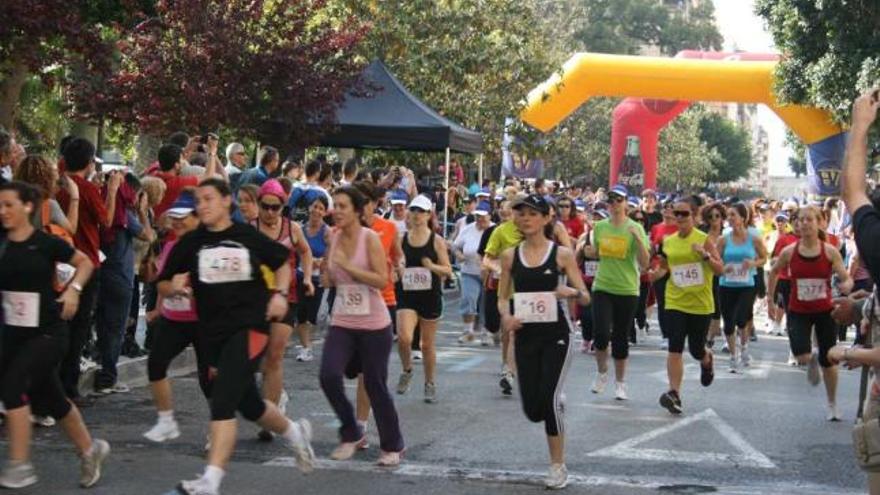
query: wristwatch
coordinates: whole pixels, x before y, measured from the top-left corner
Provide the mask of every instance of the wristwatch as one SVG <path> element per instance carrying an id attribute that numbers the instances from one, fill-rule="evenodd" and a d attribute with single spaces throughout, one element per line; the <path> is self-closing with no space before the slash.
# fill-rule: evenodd
<path id="1" fill-rule="evenodd" d="M 276 294 L 280 295 L 285 298 L 287 298 L 289 293 L 287 290 L 277 290 L 277 289 L 272 291 L 274 296 L 274 294 Z"/>
<path id="2" fill-rule="evenodd" d="M 69 284 L 69 287 L 76 291 L 78 293 L 82 293 L 83 289 L 83 288 L 79 283 L 73 282 Z"/>

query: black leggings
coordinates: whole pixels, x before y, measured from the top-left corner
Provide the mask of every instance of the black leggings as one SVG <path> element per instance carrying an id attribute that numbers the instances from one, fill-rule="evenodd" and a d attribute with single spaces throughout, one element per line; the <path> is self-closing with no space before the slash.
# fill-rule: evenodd
<path id="1" fill-rule="evenodd" d="M 2 341 L 2 359 L 0 359 L 0 385 L 2 389 L 0 396 L 7 410 L 17 409 L 26 405 L 32 404 L 33 408 L 41 412 L 46 412 L 54 418 L 62 419 L 71 411 L 71 404 L 67 399 L 60 379 L 59 368 L 67 350 L 68 336 L 66 331 L 61 331 L 55 336 L 36 334 L 25 335 L 5 329 Z"/>
<path id="2" fill-rule="evenodd" d="M 568 320 L 560 310 L 560 318 L 557 331 L 548 331 L 544 329 L 530 329 L 528 323 L 516 333 L 514 350 L 522 407 L 528 419 L 534 422 L 544 422 L 546 435 L 551 436 L 559 436 L 564 430 L 560 398 L 571 355 L 570 329 L 568 325 Z"/>
<path id="3" fill-rule="evenodd" d="M 629 333 L 634 324 L 634 319 L 638 302 L 638 296 L 627 296 L 610 294 L 599 290 L 593 290 L 592 307 L 594 339 L 595 348 L 600 351 L 607 350 L 610 338 L 612 345 L 612 355 L 614 359 L 627 359 L 629 351 Z"/>
<path id="4" fill-rule="evenodd" d="M 662 337 L 665 339 L 669 337 L 669 325 L 665 309 L 665 290 L 666 284 L 669 278 L 668 275 L 654 282 L 655 295 L 657 304 L 657 317 Z"/>
<path id="5" fill-rule="evenodd" d="M 208 371 L 207 388 L 210 401 L 211 417 L 212 421 L 233 420 L 237 409 L 244 418 L 250 421 L 257 421 L 265 412 L 266 406 L 257 386 L 254 374 L 258 370 L 260 361 L 268 343 L 268 334 L 254 330 L 241 330 L 225 340 L 217 342 L 207 342 L 203 343 L 205 362 Z"/>
<path id="6" fill-rule="evenodd" d="M 705 346 L 707 333 L 711 320 L 711 314 L 701 315 L 692 314 L 674 310 L 666 310 L 669 327 L 669 342 L 668 353 L 683 354 L 685 339 L 687 339 L 689 352 L 694 359 L 700 361 L 704 358 L 706 351 Z"/>
<path id="7" fill-rule="evenodd" d="M 736 328 L 744 329 L 752 318 L 756 292 L 755 287 L 730 287 L 720 286 L 720 302 L 724 334 L 727 336 L 733 335 Z"/>
<path id="8" fill-rule="evenodd" d="M 204 395 L 208 396 L 207 370 L 204 365 L 204 359 L 199 354 L 201 349 L 197 344 L 198 322 L 180 322 L 168 320 L 162 317 L 158 320 L 152 349 L 148 357 L 148 377 L 150 382 L 155 382 L 167 378 L 167 372 L 171 362 L 191 344 L 196 352 L 199 385 Z"/>
<path id="9" fill-rule="evenodd" d="M 836 324 L 831 316 L 830 311 L 807 314 L 787 312 L 790 347 L 793 355 L 797 356 L 812 353 L 812 332 L 814 327 L 819 348 L 818 359 L 821 366 L 825 368 L 833 366 L 827 358 L 828 351 L 836 344 L 837 331 Z"/>
<path id="10" fill-rule="evenodd" d="M 485 288 L 484 291 L 483 303 L 484 315 L 484 325 L 488 332 L 495 334 L 500 330 L 500 316 L 497 305 L 498 299 L 498 294 L 497 289 L 491 289 Z"/>
<path id="11" fill-rule="evenodd" d="M 592 303 L 586 306 L 578 305 L 578 307 L 580 318 L 581 334 L 584 341 L 589 341 L 593 340 L 594 336 L 593 326 Z"/>

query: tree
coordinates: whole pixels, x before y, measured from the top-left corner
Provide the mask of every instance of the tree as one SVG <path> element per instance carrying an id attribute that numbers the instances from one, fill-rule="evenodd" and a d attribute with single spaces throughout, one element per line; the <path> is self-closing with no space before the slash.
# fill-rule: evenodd
<path id="1" fill-rule="evenodd" d="M 859 93 L 875 85 L 880 78 L 880 15 L 880 3 L 873 0 L 756 0 L 756 12 L 766 20 L 777 47 L 785 54 L 776 71 L 776 91 L 783 102 L 817 106 L 830 111 L 837 122 L 843 124 L 849 121 L 852 102 Z"/>
<path id="2" fill-rule="evenodd" d="M 349 17 L 333 22 L 324 13 L 324 2 L 319 0 L 230 0 L 223 2 L 208 0 L 158 1 L 155 16 L 139 25 L 119 45 L 122 56 L 121 69 L 114 75 L 105 91 L 96 93 L 94 98 L 106 100 L 106 115 L 133 128 L 150 133 L 163 134 L 182 129 L 203 132 L 224 127 L 243 137 L 271 136 L 277 144 L 304 144 L 332 123 L 336 108 L 347 90 L 356 82 L 362 65 L 353 55 L 353 50 L 364 34 L 366 28 Z"/>
<path id="3" fill-rule="evenodd" d="M 800 139 L 789 130 L 786 133 L 786 144 L 791 149 L 792 153 L 788 160 L 788 165 L 791 170 L 798 178 L 802 175 L 806 175 L 807 173 L 806 155 L 807 151 L 806 147 Z"/>
<path id="4" fill-rule="evenodd" d="M 664 191 L 687 190 L 697 190 L 702 188 L 709 182 L 712 171 L 713 162 L 719 159 L 716 150 L 710 149 L 700 138 L 700 124 L 702 117 L 702 110 L 697 106 L 686 111 L 669 125 L 661 131 L 658 152 L 658 170 L 657 179 L 659 188 Z"/>
<path id="5" fill-rule="evenodd" d="M 749 133 L 729 119 L 714 112 L 706 112 L 699 121 L 699 137 L 706 144 L 707 148 L 716 152 L 712 159 L 712 169 L 708 179 L 712 182 L 719 183 L 732 182 L 747 177 L 749 172 L 753 167 L 751 141 Z"/>

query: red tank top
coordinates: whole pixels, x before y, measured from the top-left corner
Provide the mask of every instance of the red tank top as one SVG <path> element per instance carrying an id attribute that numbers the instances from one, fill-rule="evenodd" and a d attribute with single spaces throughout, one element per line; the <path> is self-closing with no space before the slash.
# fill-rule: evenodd
<path id="1" fill-rule="evenodd" d="M 791 280 L 791 296 L 789 302 L 789 311 L 796 313 L 819 313 L 829 311 L 833 308 L 831 293 L 832 264 L 825 252 L 825 243 L 821 244 L 822 250 L 818 256 L 813 258 L 806 258 L 799 254 L 799 240 L 795 245 L 789 265 Z"/>
<path id="2" fill-rule="evenodd" d="M 288 302 L 294 303 L 298 302 L 297 285 L 297 258 L 296 243 L 294 242 L 291 224 L 291 220 L 285 218 L 281 218 L 282 228 L 276 241 L 289 249 L 289 262 L 291 273 L 290 284 L 288 290 Z M 259 218 L 251 223 L 259 232 L 260 229 Z"/>

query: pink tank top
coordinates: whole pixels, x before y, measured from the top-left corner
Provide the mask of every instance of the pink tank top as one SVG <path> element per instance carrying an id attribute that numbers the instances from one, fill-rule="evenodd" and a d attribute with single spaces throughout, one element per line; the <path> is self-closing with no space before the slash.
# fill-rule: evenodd
<path id="1" fill-rule="evenodd" d="M 387 328 L 391 323 L 390 316 L 380 291 L 372 286 L 357 282 L 344 270 L 338 267 L 332 262 L 340 232 L 333 233 L 330 250 L 328 255 L 330 276 L 335 282 L 336 292 L 331 319 L 331 325 L 353 330 L 377 331 Z M 372 231 L 361 226 L 359 231 L 356 249 L 351 263 L 356 267 L 363 270 L 371 270 L 366 243 L 367 235 Z"/>
<path id="2" fill-rule="evenodd" d="M 190 298 L 177 296 L 172 298 L 164 298 L 160 310 L 160 314 L 168 320 L 178 322 L 198 322 L 198 317 L 194 301 Z M 161 272 L 173 247 L 177 243 L 177 239 L 165 243 L 157 261 L 157 269 Z"/>

